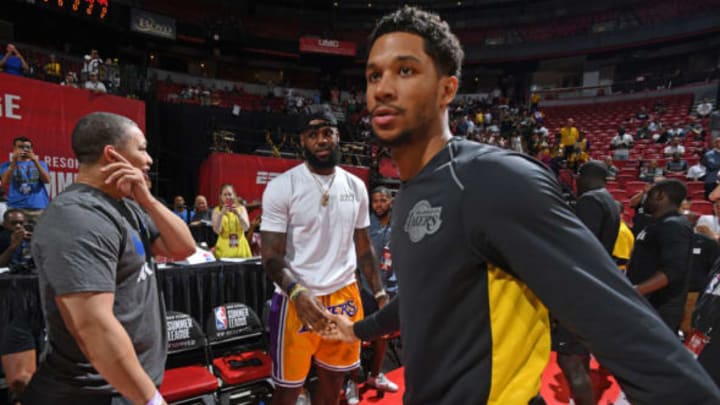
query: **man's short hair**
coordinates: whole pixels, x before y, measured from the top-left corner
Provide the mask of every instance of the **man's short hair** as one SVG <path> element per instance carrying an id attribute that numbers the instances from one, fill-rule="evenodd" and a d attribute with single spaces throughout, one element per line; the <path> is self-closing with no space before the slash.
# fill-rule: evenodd
<path id="1" fill-rule="evenodd" d="M 666 179 L 657 182 L 653 185 L 653 189 L 663 193 L 667 196 L 671 203 L 679 207 L 686 198 L 687 196 L 687 189 L 685 185 L 679 180 L 675 179 Z"/>
<path id="2" fill-rule="evenodd" d="M 604 180 L 608 177 L 609 173 L 607 166 L 604 162 L 595 160 L 591 160 L 581 166 L 579 170 L 579 177 L 581 177 L 589 179 Z"/>
<path id="3" fill-rule="evenodd" d="M 369 38 L 368 49 L 371 49 L 376 40 L 383 35 L 395 32 L 404 32 L 418 35 L 424 39 L 424 50 L 432 59 L 439 74 L 443 75 L 461 77 L 461 70 L 464 53 L 458 39 L 451 31 L 448 23 L 442 20 L 439 15 L 410 6 L 405 6 L 392 13 L 384 16 L 378 21 Z"/>
<path id="4" fill-rule="evenodd" d="M 385 195 L 390 198 L 392 198 L 392 194 L 390 190 L 386 187 L 382 186 L 378 186 L 373 189 L 370 194 L 372 197 L 372 195 L 377 193 L 381 193 Z"/>
<path id="5" fill-rule="evenodd" d="M 13 147 L 16 143 L 21 142 L 28 142 L 32 144 L 32 141 L 28 138 L 24 136 L 20 136 L 13 139 Z"/>
<path id="6" fill-rule="evenodd" d="M 14 208 L 8 208 L 3 214 L 3 222 L 6 224 L 9 220 L 10 215 L 17 213 L 23 214 L 24 217 L 24 211 L 20 209 Z"/>
<path id="7" fill-rule="evenodd" d="M 126 131 L 128 127 L 137 127 L 136 123 L 128 118 L 117 114 L 105 112 L 95 112 L 86 115 L 79 120 L 74 129 L 72 135 L 72 148 L 79 163 L 93 163 L 99 160 L 103 152 L 105 146 L 109 145 L 118 146 L 124 143 L 127 133 Z"/>

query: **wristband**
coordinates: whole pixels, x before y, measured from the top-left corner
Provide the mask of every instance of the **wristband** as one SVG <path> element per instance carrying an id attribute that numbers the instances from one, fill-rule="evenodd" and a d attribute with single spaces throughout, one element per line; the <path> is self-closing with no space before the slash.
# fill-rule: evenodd
<path id="1" fill-rule="evenodd" d="M 385 290 L 386 289 L 382 289 L 380 290 L 374 294 L 374 298 L 377 300 L 383 297 L 387 297 L 388 296 Z"/>
<path id="2" fill-rule="evenodd" d="M 293 290 L 298 283 L 294 281 L 287 286 L 286 293 L 289 297 L 290 296 Z"/>
<path id="3" fill-rule="evenodd" d="M 306 288 L 299 284 L 296 284 L 290 294 L 289 297 L 290 300 L 293 301 L 296 299 L 299 294 L 305 291 L 309 291 Z"/>
<path id="4" fill-rule="evenodd" d="M 158 390 L 156 390 L 154 396 L 145 404 L 148 405 L 162 405 L 164 401 L 162 396 L 161 395 Z"/>

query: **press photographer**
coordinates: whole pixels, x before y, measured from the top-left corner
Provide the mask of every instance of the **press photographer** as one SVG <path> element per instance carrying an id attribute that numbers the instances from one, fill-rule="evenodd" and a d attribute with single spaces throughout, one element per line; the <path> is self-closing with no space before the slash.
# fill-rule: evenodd
<path id="1" fill-rule="evenodd" d="M 32 234 L 34 223 L 26 221 L 26 216 L 20 209 L 13 208 L 6 210 L 3 216 L 3 228 L 0 234 L 0 267 L 10 267 L 12 271 L 30 270 L 34 267 L 32 263 L 32 258 L 30 248 L 30 241 Z"/>
<path id="2" fill-rule="evenodd" d="M 10 161 L 0 165 L 0 173 L 3 184 L 7 191 L 8 207 L 22 209 L 29 220 L 35 221 L 49 204 L 49 197 L 44 184 L 51 182 L 47 164 L 39 160 L 38 156 L 34 153 L 32 141 L 25 137 L 18 137 L 13 140 L 13 152 Z"/>

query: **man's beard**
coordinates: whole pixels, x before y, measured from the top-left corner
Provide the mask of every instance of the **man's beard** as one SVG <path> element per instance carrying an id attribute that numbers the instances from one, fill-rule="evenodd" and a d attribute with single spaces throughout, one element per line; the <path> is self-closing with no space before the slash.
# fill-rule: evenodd
<path id="1" fill-rule="evenodd" d="M 305 147 L 304 146 L 303 153 L 305 158 L 310 166 L 316 169 L 330 169 L 336 166 L 340 160 L 341 154 L 339 148 L 331 149 L 328 157 L 324 160 L 319 159 L 315 154 Z"/>

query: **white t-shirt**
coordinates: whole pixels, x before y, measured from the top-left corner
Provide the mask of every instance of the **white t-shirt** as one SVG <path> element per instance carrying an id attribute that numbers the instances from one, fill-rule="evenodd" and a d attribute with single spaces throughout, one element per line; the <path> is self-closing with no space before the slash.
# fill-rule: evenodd
<path id="1" fill-rule="evenodd" d="M 702 225 L 708 226 L 711 231 L 716 234 L 720 234 L 720 221 L 713 215 L 703 215 L 698 218 L 697 224 L 696 222 L 696 227 Z"/>
<path id="2" fill-rule="evenodd" d="M 369 227 L 369 199 L 365 184 L 357 177 L 339 167 L 335 168 L 335 178 L 329 190 L 329 203 L 324 208 L 321 204 L 322 192 L 315 179 L 321 183 L 324 190 L 329 187 L 332 176 L 322 176 L 311 173 L 305 164 L 300 164 L 269 182 L 263 195 L 261 231 L 287 233 L 285 259 L 290 266 L 290 270 L 300 283 L 316 295 L 328 295 L 354 282 L 357 264 L 354 237 L 355 230 Z M 276 285 L 276 290 L 280 292 L 280 288 Z"/>

